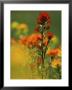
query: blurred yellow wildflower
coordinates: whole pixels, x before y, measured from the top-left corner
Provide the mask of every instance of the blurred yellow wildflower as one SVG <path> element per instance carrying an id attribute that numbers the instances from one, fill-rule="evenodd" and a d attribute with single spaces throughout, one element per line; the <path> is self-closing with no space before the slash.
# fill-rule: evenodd
<path id="1" fill-rule="evenodd" d="M 12 30 L 13 29 L 17 29 L 17 28 L 19 24 L 18 22 L 14 21 L 13 21 L 11 25 Z"/>
<path id="2" fill-rule="evenodd" d="M 51 64 L 51 65 L 53 68 L 57 68 L 59 66 L 60 68 L 61 64 L 61 59 L 54 59 Z"/>
<path id="3" fill-rule="evenodd" d="M 58 38 L 56 36 L 52 36 L 54 37 L 50 40 L 55 44 L 59 43 L 58 42 Z"/>
<path id="4" fill-rule="evenodd" d="M 22 23 L 18 25 L 17 30 L 28 30 L 28 28 L 27 24 Z"/>

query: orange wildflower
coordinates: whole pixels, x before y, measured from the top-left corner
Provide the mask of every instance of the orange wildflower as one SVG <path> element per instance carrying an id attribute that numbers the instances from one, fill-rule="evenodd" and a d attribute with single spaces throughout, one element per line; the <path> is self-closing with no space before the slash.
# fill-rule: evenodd
<path id="1" fill-rule="evenodd" d="M 59 51 L 59 50 L 60 49 L 57 48 L 53 49 L 47 52 L 48 55 L 50 56 L 54 56 L 58 55 Z"/>
<path id="2" fill-rule="evenodd" d="M 20 40 L 20 43 L 24 44 L 25 45 L 26 45 L 28 37 L 26 35 L 24 38 L 23 36 Z"/>
<path id="3" fill-rule="evenodd" d="M 27 39 L 28 44 L 37 45 L 38 39 L 39 41 L 42 37 L 41 34 L 35 33 L 33 34 L 30 36 L 29 35 L 28 41 Z"/>

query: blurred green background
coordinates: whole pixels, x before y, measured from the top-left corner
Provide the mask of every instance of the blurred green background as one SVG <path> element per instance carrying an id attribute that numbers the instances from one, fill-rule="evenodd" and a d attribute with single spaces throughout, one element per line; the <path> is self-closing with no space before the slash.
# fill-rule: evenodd
<path id="1" fill-rule="evenodd" d="M 29 34 L 31 34 L 35 28 L 37 24 L 37 18 L 40 12 L 41 11 L 11 11 L 11 22 L 15 21 L 21 23 L 26 23 L 28 25 L 29 29 L 28 35 Z M 59 40 L 60 45 L 61 43 L 61 11 L 45 11 L 48 12 L 49 15 L 51 19 L 51 26 L 50 31 L 54 33 L 58 38 Z"/>

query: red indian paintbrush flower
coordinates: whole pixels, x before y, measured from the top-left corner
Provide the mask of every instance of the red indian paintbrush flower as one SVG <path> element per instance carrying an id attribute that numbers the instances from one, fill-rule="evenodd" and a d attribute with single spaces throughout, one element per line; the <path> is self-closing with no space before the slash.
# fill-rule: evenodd
<path id="1" fill-rule="evenodd" d="M 38 18 L 38 24 L 42 24 L 40 25 L 46 24 L 44 23 L 49 21 L 50 23 L 50 18 L 47 12 L 41 12 Z"/>

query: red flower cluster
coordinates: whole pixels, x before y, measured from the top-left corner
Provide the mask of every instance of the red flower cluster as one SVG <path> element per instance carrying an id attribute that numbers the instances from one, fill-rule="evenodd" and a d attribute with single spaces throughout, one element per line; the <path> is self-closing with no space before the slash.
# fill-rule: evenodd
<path id="1" fill-rule="evenodd" d="M 37 46 L 39 49 L 41 47 L 38 42 L 38 41 L 42 39 L 42 35 L 39 33 L 35 33 L 29 36 L 27 36 L 20 38 L 19 42 L 22 44 L 29 46 L 27 47 Z"/>
<path id="2" fill-rule="evenodd" d="M 50 22 L 50 18 L 47 12 L 41 12 L 38 18 L 38 24 L 42 24 L 41 25 L 45 24 L 45 22 L 51 23 Z"/>

